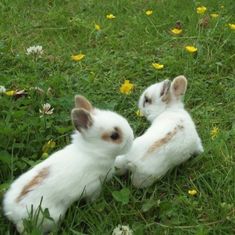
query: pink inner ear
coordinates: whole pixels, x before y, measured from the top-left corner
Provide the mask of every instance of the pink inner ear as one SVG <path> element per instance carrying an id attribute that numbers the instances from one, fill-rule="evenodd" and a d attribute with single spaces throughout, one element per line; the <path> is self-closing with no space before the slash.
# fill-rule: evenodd
<path id="1" fill-rule="evenodd" d="M 173 82 L 173 92 L 175 96 L 181 96 L 185 94 L 187 87 L 187 79 L 183 76 L 179 76 L 175 78 Z"/>
<path id="2" fill-rule="evenodd" d="M 93 108 L 91 104 L 85 97 L 78 95 L 76 96 L 75 97 L 75 107 L 78 108 L 82 108 L 90 112 L 91 112 Z"/>
<path id="3" fill-rule="evenodd" d="M 73 123 L 75 127 L 78 131 L 81 131 L 82 129 L 86 129 L 92 126 L 93 122 L 90 113 L 83 109 L 73 109 L 71 114 Z"/>

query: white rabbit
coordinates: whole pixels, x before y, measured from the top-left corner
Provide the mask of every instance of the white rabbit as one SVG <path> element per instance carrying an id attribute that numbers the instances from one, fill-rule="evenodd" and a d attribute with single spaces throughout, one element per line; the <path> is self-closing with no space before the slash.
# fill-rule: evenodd
<path id="1" fill-rule="evenodd" d="M 130 150 L 126 155 L 118 156 L 115 162 L 115 167 L 117 174 L 122 174 L 129 169 L 132 173 L 131 179 L 134 186 L 140 188 L 149 186 L 157 179 L 163 176 L 168 170 L 190 158 L 192 155 L 202 153 L 203 149 L 200 138 L 196 130 L 194 123 L 189 114 L 184 108 L 182 98 L 186 91 L 187 87 L 187 79 L 183 76 L 179 76 L 174 79 L 172 83 L 168 80 L 163 81 L 152 85 L 144 91 L 139 100 L 139 109 L 151 123 L 151 125 L 143 135 L 135 139 Z"/>
<path id="2" fill-rule="evenodd" d="M 92 107 L 91 103 L 85 98 L 81 96 L 75 96 L 75 107 L 71 113 L 72 121 L 76 129 L 75 133 L 72 136 L 72 143 L 51 155 L 51 156 L 22 175 L 12 183 L 10 189 L 6 192 L 3 203 L 5 215 L 16 225 L 19 232 L 24 230 L 22 220 L 28 217 L 31 207 L 36 211 L 42 198 L 41 209 L 48 208 L 50 215 L 54 221 L 48 220 L 44 220 L 41 228 L 43 232 L 50 231 L 55 224 L 63 217 L 68 207 L 75 201 L 81 198 L 85 198 L 89 200 L 94 200 L 100 193 L 102 184 L 106 179 L 110 179 L 112 174 L 111 170 L 117 155 L 126 153 L 132 144 L 134 138 L 133 132 L 126 119 L 114 112 L 97 109 Z"/>

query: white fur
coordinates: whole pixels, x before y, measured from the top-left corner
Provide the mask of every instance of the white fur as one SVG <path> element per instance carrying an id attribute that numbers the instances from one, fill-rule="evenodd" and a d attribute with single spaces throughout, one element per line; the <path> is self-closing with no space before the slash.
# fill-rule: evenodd
<path id="1" fill-rule="evenodd" d="M 117 174 L 122 174 L 129 169 L 132 173 L 132 181 L 133 185 L 139 188 L 149 186 L 157 179 L 165 175 L 167 171 L 175 166 L 180 164 L 190 158 L 194 154 L 198 154 L 204 151 L 194 123 L 189 114 L 184 108 L 184 105 L 180 98 L 186 93 L 187 81 L 185 77 L 179 76 L 171 83 L 167 80 L 153 85 L 147 88 L 140 97 L 139 103 L 139 107 L 142 112 L 151 123 L 151 125 L 143 135 L 135 139 L 131 149 L 126 155 L 118 156 L 115 162 L 115 166 Z M 164 144 L 163 144 L 154 151 L 150 153 L 147 152 L 155 142 L 163 139 L 175 131 L 175 134 Z M 178 88 L 175 83 L 178 83 L 185 85 L 179 88 L 183 90 L 180 94 L 176 94 L 174 87 Z M 171 97 L 169 102 L 162 101 L 162 96 Z M 145 97 L 146 96 L 151 99 L 151 104 L 144 103 Z M 163 84 L 168 84 L 169 90 L 165 89 L 165 94 L 163 91 Z M 165 95 L 160 95 L 162 92 Z"/>
<path id="2" fill-rule="evenodd" d="M 97 109 L 93 109 L 90 114 L 94 123 L 88 129 L 80 129 L 81 133 L 77 130 L 72 136 L 72 143 L 51 155 L 49 158 L 37 165 L 22 175 L 13 182 L 10 188 L 5 195 L 3 204 L 5 214 L 11 221 L 15 223 L 19 232 L 23 231 L 22 219 L 27 218 L 32 204 L 35 211 L 38 207 L 41 199 L 43 197 L 41 205 L 42 209 L 48 208 L 51 216 L 56 224 L 59 219 L 63 217 L 68 207 L 75 201 L 81 198 L 85 198 L 89 200 L 94 200 L 100 193 L 102 184 L 105 179 L 110 179 L 112 175 L 111 171 L 116 156 L 127 152 L 132 144 L 133 138 L 133 132 L 126 119 L 116 113 Z M 18 203 L 16 200 L 25 185 L 29 182 L 45 167 L 49 168 L 49 175 L 43 180 L 41 184 L 35 186 L 32 191 L 28 192 Z M 107 142 L 101 138 L 102 133 L 113 130 L 114 127 L 119 127 L 123 133 L 123 141 L 120 143 Z M 42 227 L 43 232 L 51 230 L 54 223 L 49 220 L 44 220 Z"/>

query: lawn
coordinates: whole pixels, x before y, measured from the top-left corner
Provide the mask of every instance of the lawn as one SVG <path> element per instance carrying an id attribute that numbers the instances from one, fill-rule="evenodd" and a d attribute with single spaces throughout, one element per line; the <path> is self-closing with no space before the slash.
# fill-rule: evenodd
<path id="1" fill-rule="evenodd" d="M 203 154 L 191 159 L 181 166 L 174 169 L 148 189 L 137 190 L 130 184 L 130 177 L 116 177 L 110 182 L 104 185 L 102 193 L 97 201 L 89 204 L 76 202 L 68 211 L 65 218 L 56 234 L 92 234 L 109 235 L 118 224 L 129 225 L 136 235 L 179 234 L 199 235 L 214 234 L 233 234 L 235 226 L 235 171 L 234 167 L 235 137 L 235 80 L 234 76 L 235 54 L 235 5 L 233 0 L 220 1 L 216 0 L 192 1 L 186 0 L 134 0 L 130 1 L 120 0 L 56 0 L 41 1 L 31 0 L 1 0 L 0 5 L 0 85 L 6 88 L 7 92 L 0 94 L 0 200 L 11 183 L 18 176 L 53 152 L 68 144 L 73 129 L 70 118 L 74 94 L 81 94 L 87 97 L 98 107 L 116 111 L 127 118 L 134 131 L 136 136 L 141 135 L 149 125 L 145 119 L 136 115 L 138 98 L 144 89 L 155 82 L 167 79 L 171 79 L 183 73 L 188 79 L 189 86 L 185 98 L 185 105 L 195 121 L 205 149 Z M 14 226 L 4 217 L 0 206 L 0 235 L 12 235 L 17 234 Z M 135 86 L 130 94 L 120 93 L 120 87 L 126 79 Z M 40 56 L 26 53 L 26 49 L 34 45 L 41 45 L 44 53 Z M 53 113 L 43 115 L 39 111 L 46 102 L 54 108 Z M 184 48 L 191 45 L 198 51 L 190 52 Z M 187 191 L 193 189 L 198 192 L 193 197 Z M 202 9 L 197 10 L 201 5 L 207 8 L 204 14 Z M 36 228 L 27 234 L 38 234 Z M 116 18 L 107 19 L 108 14 L 112 14 Z M 72 55 L 79 55 L 76 61 L 71 58 Z M 153 67 L 153 62 L 164 66 Z M 170 31 L 175 27 L 178 34 Z"/>

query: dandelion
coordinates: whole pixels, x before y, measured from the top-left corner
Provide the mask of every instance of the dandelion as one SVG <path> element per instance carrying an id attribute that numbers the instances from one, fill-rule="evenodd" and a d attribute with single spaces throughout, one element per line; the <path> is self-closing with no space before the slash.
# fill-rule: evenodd
<path id="1" fill-rule="evenodd" d="M 144 13 L 148 16 L 149 16 L 153 14 L 153 10 L 148 10 Z"/>
<path id="2" fill-rule="evenodd" d="M 42 154 L 42 158 L 46 158 L 50 155 L 46 152 L 45 152 Z"/>
<path id="3" fill-rule="evenodd" d="M 95 30 L 100 31 L 101 29 L 100 25 L 96 24 L 95 25 Z"/>
<path id="4" fill-rule="evenodd" d="M 127 226 L 123 225 L 119 225 L 115 228 L 114 229 L 112 233 L 112 235 L 133 235 L 133 231 L 130 229 L 128 225 Z"/>
<path id="5" fill-rule="evenodd" d="M 36 45 L 38 46 L 32 46 L 26 49 L 26 54 L 28 55 L 32 55 L 30 54 L 40 56 L 44 53 L 43 52 L 42 46 Z"/>
<path id="6" fill-rule="evenodd" d="M 230 29 L 235 30 L 235 24 L 230 23 L 228 24 L 230 28 Z"/>
<path id="7" fill-rule="evenodd" d="M 152 65 L 155 69 L 160 70 L 164 68 L 164 65 L 162 64 L 156 63 L 152 63 Z"/>
<path id="8" fill-rule="evenodd" d="M 6 92 L 6 88 L 4 86 L 0 86 L 0 94 L 2 94 Z"/>
<path id="9" fill-rule="evenodd" d="M 120 92 L 124 94 L 130 94 L 132 91 L 134 87 L 134 84 L 130 83 L 130 81 L 129 80 L 125 80 L 123 84 L 122 84 L 120 88 Z"/>
<path id="10" fill-rule="evenodd" d="M 194 189 L 190 189 L 192 190 L 188 190 L 188 194 L 191 196 L 195 196 L 197 193 L 198 192 Z"/>
<path id="11" fill-rule="evenodd" d="M 193 46 L 186 46 L 185 48 L 187 52 L 192 53 L 193 53 L 197 52 L 197 48 Z"/>
<path id="12" fill-rule="evenodd" d="M 216 13 L 212 13 L 209 15 L 213 18 L 216 18 L 220 15 Z"/>
<path id="13" fill-rule="evenodd" d="M 80 53 L 81 54 L 73 55 L 72 54 L 71 59 L 74 61 L 80 61 L 86 56 L 84 54 Z"/>
<path id="14" fill-rule="evenodd" d="M 213 140 L 218 136 L 219 132 L 219 128 L 217 127 L 213 127 L 210 133 L 211 137 L 212 141 Z"/>
<path id="15" fill-rule="evenodd" d="M 8 96 L 14 96 L 16 92 L 17 91 L 11 90 L 7 91 L 4 93 Z"/>
<path id="16" fill-rule="evenodd" d="M 176 35 L 177 35 L 181 34 L 183 30 L 182 29 L 174 28 L 170 30 L 172 31 L 171 32 Z"/>
<path id="17" fill-rule="evenodd" d="M 106 18 L 112 20 L 110 19 L 115 19 L 117 17 L 112 14 L 108 14 L 107 13 Z"/>
<path id="18" fill-rule="evenodd" d="M 55 141 L 51 140 L 48 141 L 48 142 L 43 145 L 42 149 L 43 155 L 42 153 L 42 158 L 47 158 L 49 156 L 48 152 L 56 146 L 56 145 Z"/>
<path id="19" fill-rule="evenodd" d="M 141 112 L 142 111 L 138 109 L 136 112 L 136 115 L 139 117 L 143 117 L 145 115 Z"/>
<path id="20" fill-rule="evenodd" d="M 49 103 L 47 103 L 42 105 L 42 109 L 39 109 L 39 111 L 42 115 L 41 114 L 40 118 L 44 116 L 46 113 L 46 115 L 50 115 L 53 114 L 54 107 L 53 109 Z"/>
<path id="21" fill-rule="evenodd" d="M 198 14 L 204 14 L 206 11 L 208 9 L 204 6 L 199 6 L 201 7 L 197 7 L 197 9 L 196 9 Z"/>
<path id="22" fill-rule="evenodd" d="M 42 149 L 43 153 L 48 153 L 49 150 L 54 148 L 56 145 L 55 141 L 51 140 L 48 141 L 48 142 L 43 145 Z"/>

